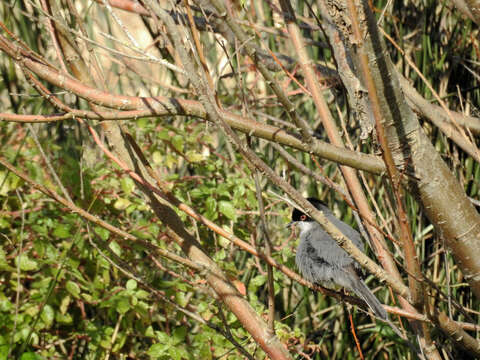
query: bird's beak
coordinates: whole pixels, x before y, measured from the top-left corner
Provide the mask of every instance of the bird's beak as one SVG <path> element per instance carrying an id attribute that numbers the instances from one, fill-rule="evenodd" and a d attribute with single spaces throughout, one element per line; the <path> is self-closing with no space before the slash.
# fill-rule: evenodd
<path id="1" fill-rule="evenodd" d="M 286 228 L 290 228 L 292 226 L 296 224 L 296 221 L 293 221 L 289 223 L 286 225 Z"/>

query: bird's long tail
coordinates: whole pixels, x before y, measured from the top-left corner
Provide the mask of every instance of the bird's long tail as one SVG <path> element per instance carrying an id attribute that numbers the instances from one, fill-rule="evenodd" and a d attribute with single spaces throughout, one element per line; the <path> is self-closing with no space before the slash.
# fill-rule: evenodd
<path id="1" fill-rule="evenodd" d="M 357 277 L 353 282 L 352 280 L 351 288 L 357 295 L 363 299 L 372 310 L 376 316 L 385 321 L 400 338 L 406 341 L 406 343 L 415 354 L 421 359 L 425 360 L 425 358 L 419 349 L 415 345 L 411 343 L 405 335 L 389 320 L 387 312 L 379 301 L 361 279 Z"/>
<path id="2" fill-rule="evenodd" d="M 386 311 L 380 302 L 360 278 L 357 277 L 356 279 L 352 281 L 351 286 L 353 291 L 364 300 L 371 309 L 375 315 L 384 320 L 388 320 L 388 316 Z"/>
<path id="3" fill-rule="evenodd" d="M 386 322 L 399 337 L 405 340 L 407 344 L 417 356 L 421 359 L 425 359 L 422 353 L 418 350 L 416 346 L 410 342 L 406 336 L 389 320 L 388 315 L 382 304 L 379 301 L 362 280 L 355 274 L 349 273 L 354 276 L 350 276 L 350 289 L 354 291 L 357 295 L 363 299 L 377 317 Z"/>

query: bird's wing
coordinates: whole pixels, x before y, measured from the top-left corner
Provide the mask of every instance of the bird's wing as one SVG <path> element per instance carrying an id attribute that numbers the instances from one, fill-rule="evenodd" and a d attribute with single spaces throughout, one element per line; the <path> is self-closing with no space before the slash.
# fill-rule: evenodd
<path id="1" fill-rule="evenodd" d="M 364 251 L 364 245 L 360 233 L 347 224 L 336 217 L 331 213 L 327 213 L 326 215 L 327 219 L 331 222 L 348 238 L 354 243 L 356 247 L 360 249 L 362 251 Z"/>
<path id="2" fill-rule="evenodd" d="M 308 232 L 306 232 L 301 234 L 301 239 L 300 246 L 306 248 L 310 257 L 320 259 L 324 262 L 341 268 L 354 263 L 354 261 L 335 241 L 332 237 L 325 232 L 317 222 Z"/>

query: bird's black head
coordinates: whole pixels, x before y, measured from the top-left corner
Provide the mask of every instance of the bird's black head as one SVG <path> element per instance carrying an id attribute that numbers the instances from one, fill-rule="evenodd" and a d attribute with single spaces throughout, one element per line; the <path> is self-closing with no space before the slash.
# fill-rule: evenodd
<path id="1" fill-rule="evenodd" d="M 303 212 L 295 208 L 293 209 L 291 220 L 293 221 L 288 225 L 290 225 L 296 222 L 301 221 L 309 222 L 314 221 L 314 220 Z M 308 201 L 314 206 L 318 209 L 320 209 L 321 204 L 322 205 L 326 207 L 327 205 L 323 202 L 320 200 L 316 198 L 307 198 Z"/>

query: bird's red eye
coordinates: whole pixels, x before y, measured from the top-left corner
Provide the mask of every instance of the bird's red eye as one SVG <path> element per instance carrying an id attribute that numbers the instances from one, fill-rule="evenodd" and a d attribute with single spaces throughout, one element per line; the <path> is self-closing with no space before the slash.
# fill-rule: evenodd
<path id="1" fill-rule="evenodd" d="M 307 216 L 305 215 L 301 215 L 300 218 L 301 221 L 305 221 L 307 218 Z"/>

